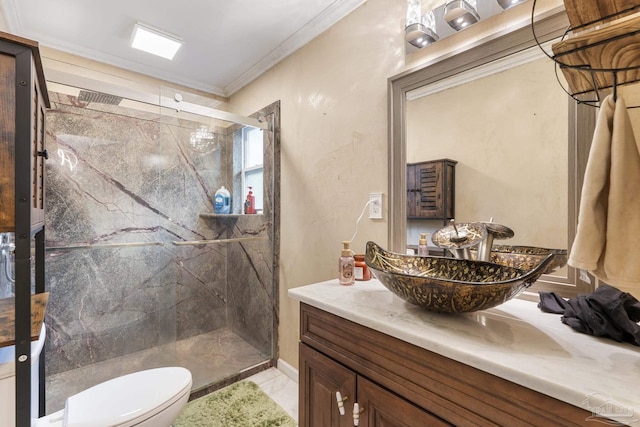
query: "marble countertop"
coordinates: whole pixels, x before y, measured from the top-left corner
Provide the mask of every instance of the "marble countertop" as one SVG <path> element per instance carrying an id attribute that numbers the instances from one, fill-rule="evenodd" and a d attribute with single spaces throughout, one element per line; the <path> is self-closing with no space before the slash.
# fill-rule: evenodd
<path id="1" fill-rule="evenodd" d="M 488 310 L 462 314 L 444 314 L 432 313 L 404 301 L 394 295 L 375 279 L 367 282 L 358 282 L 353 286 L 341 286 L 336 279 L 288 290 L 290 297 L 333 314 L 513 382 L 583 409 L 594 414 L 592 421 L 605 421 L 601 418 L 609 418 L 631 426 L 640 426 L 640 347 L 579 333 L 562 323 L 559 315 L 542 313 L 533 302 L 515 299 Z"/>

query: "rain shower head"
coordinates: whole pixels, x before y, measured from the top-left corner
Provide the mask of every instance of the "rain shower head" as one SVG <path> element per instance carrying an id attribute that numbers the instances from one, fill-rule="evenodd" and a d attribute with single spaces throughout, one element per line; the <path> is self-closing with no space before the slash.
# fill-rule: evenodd
<path id="1" fill-rule="evenodd" d="M 93 103 L 97 103 L 111 105 L 119 105 L 124 98 L 99 92 L 81 90 L 78 96 L 78 100 L 82 102 Z"/>

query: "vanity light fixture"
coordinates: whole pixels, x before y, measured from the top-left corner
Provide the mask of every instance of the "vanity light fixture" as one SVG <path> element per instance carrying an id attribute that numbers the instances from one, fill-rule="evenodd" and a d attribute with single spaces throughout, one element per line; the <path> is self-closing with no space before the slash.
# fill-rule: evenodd
<path id="1" fill-rule="evenodd" d="M 434 13 L 431 11 L 421 17 L 420 22 L 410 24 L 405 27 L 405 38 L 407 42 L 419 48 L 422 48 L 437 41 L 439 38 L 435 30 L 435 18 Z"/>
<path id="2" fill-rule="evenodd" d="M 408 4 L 405 31 L 405 40 L 417 48 L 422 48 L 440 39 L 436 32 L 435 16 L 432 10 L 422 15 L 422 9 L 421 0 L 409 0 Z"/>
<path id="3" fill-rule="evenodd" d="M 497 0 L 498 4 L 505 10 L 515 6 L 521 3 L 523 3 L 528 0 Z"/>
<path id="4" fill-rule="evenodd" d="M 139 22 L 134 25 L 131 40 L 131 47 L 171 60 L 182 45 L 182 40 L 174 36 L 160 30 L 155 29 Z"/>
<path id="5" fill-rule="evenodd" d="M 450 0 L 445 4 L 444 11 L 444 20 L 454 29 L 458 31 L 478 22 L 481 19 L 476 10 L 477 2 L 476 0 Z"/>

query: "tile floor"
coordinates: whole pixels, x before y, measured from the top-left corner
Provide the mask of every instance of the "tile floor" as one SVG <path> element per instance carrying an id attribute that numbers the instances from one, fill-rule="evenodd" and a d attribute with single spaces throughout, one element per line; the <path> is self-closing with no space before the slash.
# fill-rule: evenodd
<path id="1" fill-rule="evenodd" d="M 276 368 L 270 368 L 246 379 L 254 382 L 295 420 L 298 421 L 298 384 Z"/>

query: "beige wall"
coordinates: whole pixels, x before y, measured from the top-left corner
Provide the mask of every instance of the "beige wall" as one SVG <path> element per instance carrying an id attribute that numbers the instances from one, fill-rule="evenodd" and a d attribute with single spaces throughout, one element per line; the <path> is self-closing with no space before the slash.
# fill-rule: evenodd
<path id="1" fill-rule="evenodd" d="M 369 0 L 337 24 L 231 97 L 230 103 L 238 113 L 245 114 L 276 100 L 281 100 L 282 130 L 282 195 L 280 277 L 280 356 L 285 361 L 297 367 L 297 345 L 299 329 L 298 304 L 287 297 L 287 289 L 335 278 L 341 241 L 352 237 L 355 222 L 370 192 L 384 191 L 386 218 L 387 172 L 387 78 L 400 72 L 434 60 L 509 27 L 512 22 L 527 22 L 531 2 L 486 21 L 422 50 L 406 56 L 403 35 L 406 0 Z M 364 218 L 361 222 L 353 249 L 361 253 L 368 239 L 387 246 L 387 220 L 375 221 Z M 539 1 L 537 9 L 542 12 L 563 4 L 560 0 Z"/>

